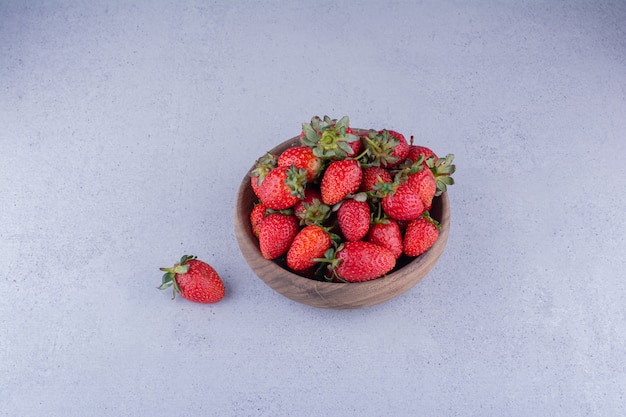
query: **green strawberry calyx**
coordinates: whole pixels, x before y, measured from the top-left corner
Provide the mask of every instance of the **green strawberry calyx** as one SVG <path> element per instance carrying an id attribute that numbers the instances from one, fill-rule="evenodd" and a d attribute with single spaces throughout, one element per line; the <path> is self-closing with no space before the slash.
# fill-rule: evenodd
<path id="1" fill-rule="evenodd" d="M 295 215 L 300 219 L 300 225 L 309 225 L 316 224 L 321 226 L 331 215 L 331 207 L 325 204 L 318 198 L 314 198 L 310 203 L 305 202 L 301 205 L 303 205 L 304 211 Z"/>
<path id="2" fill-rule="evenodd" d="M 440 158 L 436 159 L 433 157 L 428 158 L 426 161 L 427 166 L 432 172 L 436 180 L 436 184 L 437 190 L 435 196 L 439 196 L 443 193 L 447 191 L 447 186 L 454 185 L 454 180 L 451 175 L 456 171 L 456 166 L 452 163 L 454 159 L 454 154 L 449 154 L 444 158 Z"/>
<path id="3" fill-rule="evenodd" d="M 394 172 L 394 177 L 396 180 L 396 182 L 403 182 L 407 180 L 408 176 L 420 172 L 424 169 L 424 156 L 420 155 L 416 161 L 412 161 L 408 159 L 395 169 L 390 172 Z"/>
<path id="4" fill-rule="evenodd" d="M 264 155 L 256 160 L 253 168 L 250 172 L 250 176 L 254 177 L 258 177 L 258 185 L 260 185 L 268 173 L 277 166 L 277 157 L 269 152 Z"/>
<path id="5" fill-rule="evenodd" d="M 160 270 L 165 272 L 162 277 L 162 281 L 161 285 L 157 288 L 160 290 L 164 290 L 168 288 L 173 287 L 173 294 L 172 299 L 176 298 L 176 293 L 181 294 L 181 290 L 176 280 L 176 274 L 184 274 L 188 272 L 190 266 L 188 261 L 196 259 L 198 257 L 191 255 L 183 255 L 179 262 L 168 268 L 160 268 Z"/>
<path id="6" fill-rule="evenodd" d="M 307 180 L 307 170 L 303 168 L 297 168 L 293 163 L 286 171 L 287 176 L 284 182 L 289 188 L 290 194 L 299 198 L 299 199 L 303 199 L 305 195 L 305 191 Z"/>
<path id="7" fill-rule="evenodd" d="M 393 155 L 395 149 L 399 144 L 398 139 L 392 136 L 387 129 L 380 132 L 372 129 L 370 129 L 367 136 L 363 136 L 365 147 L 365 151 L 358 158 L 364 157 L 363 166 L 378 167 L 391 165 L 398 162 L 398 157 Z"/>
<path id="8" fill-rule="evenodd" d="M 265 212 L 266 215 L 273 214 L 277 214 L 290 215 L 294 214 L 294 212 L 293 208 L 290 208 L 286 209 L 279 210 L 271 209 L 266 209 Z"/>
<path id="9" fill-rule="evenodd" d="M 351 143 L 359 140 L 359 136 L 349 132 L 349 118 L 345 116 L 338 120 L 326 116 L 322 119 L 317 116 L 313 116 L 310 123 L 302 123 L 302 129 L 303 135 L 300 143 L 313 149 L 313 154 L 318 157 L 328 159 L 344 159 L 347 155 L 352 153 Z"/>

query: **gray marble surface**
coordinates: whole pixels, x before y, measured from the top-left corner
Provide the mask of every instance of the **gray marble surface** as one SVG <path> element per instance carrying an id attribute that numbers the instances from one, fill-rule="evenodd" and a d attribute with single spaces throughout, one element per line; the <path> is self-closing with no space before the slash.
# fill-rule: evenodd
<path id="1" fill-rule="evenodd" d="M 0 1 L 0 416 L 19 416 L 617 416 L 626 414 L 626 214 L 626 4 L 622 1 L 401 1 L 379 2 L 275 1 L 29 2 Z M 233 211 L 237 186 L 255 159 L 278 143 L 298 134 L 302 123 L 321 115 L 349 116 L 354 127 L 395 129 L 442 154 L 456 154 L 456 184 L 450 190 L 452 227 L 447 247 L 431 275 L 403 296 L 371 308 L 346 311 L 318 310 L 286 299 L 263 284 L 246 265 L 234 238 Z M 162 266 L 171 265 L 186 252 L 212 263 L 226 281 L 227 297 L 216 305 L 197 305 L 156 290 Z"/>

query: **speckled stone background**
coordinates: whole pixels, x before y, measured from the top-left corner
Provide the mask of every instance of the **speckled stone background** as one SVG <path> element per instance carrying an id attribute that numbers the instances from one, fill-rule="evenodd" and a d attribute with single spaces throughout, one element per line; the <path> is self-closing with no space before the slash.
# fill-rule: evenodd
<path id="1" fill-rule="evenodd" d="M 622 1 L 391 1 L 387 2 L 273 1 L 0 1 L 0 375 L 0 416 L 51 416 L 618 416 L 626 414 L 626 193 L 626 4 Z M 327 311 L 298 304 L 275 293 L 254 276 L 239 251 L 232 226 L 236 188 L 256 158 L 279 142 L 298 134 L 302 123 L 320 115 L 349 116 L 354 127 L 395 128 L 441 154 L 455 153 L 457 184 L 451 188 L 452 226 L 447 248 L 431 275 L 410 291 L 389 302 L 363 310 Z M 222 275 L 229 295 L 217 305 L 197 305 L 156 290 L 163 266 L 172 265 L 183 253 L 193 253 L 211 263 Z"/>

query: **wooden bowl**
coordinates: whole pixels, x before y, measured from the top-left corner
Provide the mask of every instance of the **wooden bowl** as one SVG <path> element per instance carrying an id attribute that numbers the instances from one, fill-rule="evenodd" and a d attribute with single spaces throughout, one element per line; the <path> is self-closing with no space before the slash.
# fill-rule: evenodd
<path id="1" fill-rule="evenodd" d="M 250 185 L 250 178 L 247 173 L 242 181 L 238 191 L 235 209 L 234 223 L 236 236 L 241 251 L 250 267 L 259 278 L 275 291 L 295 301 L 314 307 L 332 309 L 353 309 L 367 307 L 387 301 L 407 291 L 423 279 L 432 269 L 442 253 L 446 244 L 449 232 L 449 220 L 450 212 L 448 195 L 444 193 L 434 199 L 430 213 L 441 225 L 438 241 L 425 253 L 412 259 L 403 255 L 397 262 L 396 268 L 385 276 L 374 280 L 358 283 L 339 283 L 319 281 L 298 275 L 283 267 L 277 262 L 264 259 L 259 250 L 258 241 L 251 229 L 249 218 L 254 203 L 258 201 Z M 294 137 L 273 148 L 270 153 L 277 155 L 289 147 L 300 145 L 299 137 Z"/>

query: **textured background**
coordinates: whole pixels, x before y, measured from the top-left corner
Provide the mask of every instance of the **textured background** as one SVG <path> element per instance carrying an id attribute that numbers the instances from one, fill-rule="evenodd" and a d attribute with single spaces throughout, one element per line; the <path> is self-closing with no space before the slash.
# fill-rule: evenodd
<path id="1" fill-rule="evenodd" d="M 101 1 L 0 1 L 0 382 L 0 416 L 318 416 L 322 415 L 367 416 L 614 416 L 626 414 L 626 258 L 623 253 L 626 240 L 626 4 L 622 1 L 423 1 L 355 2 L 295 1 Z M 309 308 L 276 294 L 253 275 L 238 249 L 232 225 L 236 187 L 256 158 L 279 142 L 299 134 L 301 123 L 322 115 L 349 116 L 354 127 L 395 129 L 442 154 L 455 153 L 457 184 L 451 188 L 452 226 L 447 248 L 431 275 L 410 291 L 389 302 L 363 310 L 331 311 Z M 222 274 L 229 295 L 217 305 L 197 305 L 156 290 L 163 266 L 172 265 L 183 253 L 193 253 L 211 263 Z"/>

